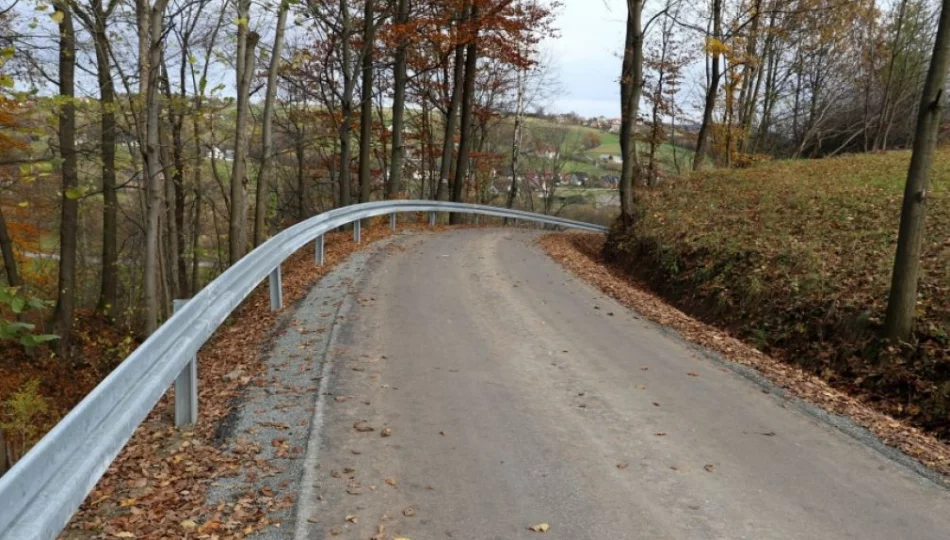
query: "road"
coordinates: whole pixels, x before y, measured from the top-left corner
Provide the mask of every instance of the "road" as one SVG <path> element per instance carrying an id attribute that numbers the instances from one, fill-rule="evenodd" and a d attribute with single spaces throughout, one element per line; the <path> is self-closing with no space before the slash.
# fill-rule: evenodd
<path id="1" fill-rule="evenodd" d="M 317 408 L 297 510 L 296 538 L 374 538 L 386 538 L 437 539 L 667 539 L 950 539 L 950 498 L 947 491 L 695 350 L 675 336 L 642 319 L 564 271 L 532 244 L 537 232 L 498 230 L 467 230 L 408 238 L 400 249 L 368 265 L 337 330 Z M 527 527 L 547 522 L 547 533 L 531 532 Z"/>

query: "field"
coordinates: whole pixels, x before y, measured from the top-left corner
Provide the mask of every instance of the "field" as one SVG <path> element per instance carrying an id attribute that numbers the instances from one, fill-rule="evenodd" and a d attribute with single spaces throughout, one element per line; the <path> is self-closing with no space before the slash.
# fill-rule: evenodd
<path id="1" fill-rule="evenodd" d="M 893 347 L 876 338 L 882 322 L 893 261 L 904 179 L 911 154 L 904 152 L 843 157 L 818 161 L 783 161 L 764 164 L 752 169 L 698 173 L 644 194 L 646 213 L 633 235 L 613 235 L 607 251 L 611 259 L 682 309 L 745 339 L 766 352 L 798 364 L 838 386 L 855 392 L 898 417 L 905 417 L 947 439 L 950 434 L 950 208 L 950 149 L 941 149 L 935 165 L 935 183 L 930 198 L 918 309 L 917 343 Z"/>
<path id="2" fill-rule="evenodd" d="M 620 175 L 620 162 L 606 163 L 600 160 L 600 156 L 609 155 L 619 157 L 621 152 L 619 134 L 584 126 L 557 124 L 551 121 L 537 118 L 526 118 L 526 129 L 539 128 L 561 128 L 570 130 L 564 147 L 571 149 L 580 149 L 578 153 L 571 155 L 564 167 L 565 173 L 582 172 L 595 177 L 607 175 Z M 688 170 L 693 158 L 693 151 L 664 142 L 657 149 L 657 159 L 661 172 L 668 174 L 677 174 L 677 163 L 682 171 Z M 601 144 L 591 149 L 584 149 L 580 140 L 587 134 L 595 134 L 600 140 Z M 647 143 L 639 142 L 638 151 L 643 155 L 647 150 Z"/>

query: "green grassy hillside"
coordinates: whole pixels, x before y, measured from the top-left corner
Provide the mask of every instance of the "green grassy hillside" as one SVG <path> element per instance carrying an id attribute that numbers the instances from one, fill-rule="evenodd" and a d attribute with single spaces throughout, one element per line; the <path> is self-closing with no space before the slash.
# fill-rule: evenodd
<path id="1" fill-rule="evenodd" d="M 930 200 L 921 278 L 917 345 L 891 348 L 876 338 L 883 317 L 894 256 L 904 180 L 911 155 L 907 152 L 853 156 L 822 160 L 773 162 L 744 170 L 719 171 L 696 174 L 644 195 L 647 213 L 633 235 L 613 235 L 607 254 L 684 309 L 712 323 L 726 328 L 770 353 L 781 356 L 884 405 L 891 414 L 907 417 L 947 438 L 950 431 L 950 149 L 942 149 L 935 164 L 935 184 Z"/>

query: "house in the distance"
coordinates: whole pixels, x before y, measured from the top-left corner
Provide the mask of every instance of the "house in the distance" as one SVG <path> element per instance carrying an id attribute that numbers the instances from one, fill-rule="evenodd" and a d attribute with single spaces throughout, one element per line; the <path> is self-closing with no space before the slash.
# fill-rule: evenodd
<path id="1" fill-rule="evenodd" d="M 620 178 L 615 175 L 605 175 L 600 177 L 600 185 L 605 188 L 613 189 L 617 189 L 619 186 Z"/>

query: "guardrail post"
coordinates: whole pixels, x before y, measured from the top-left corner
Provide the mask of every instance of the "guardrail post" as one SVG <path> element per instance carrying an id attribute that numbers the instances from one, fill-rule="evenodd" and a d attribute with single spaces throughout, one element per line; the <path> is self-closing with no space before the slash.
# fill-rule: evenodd
<path id="1" fill-rule="evenodd" d="M 316 238 L 315 243 L 315 263 L 321 267 L 324 263 L 324 235 L 321 235 Z"/>
<path id="2" fill-rule="evenodd" d="M 474 214 L 474 225 L 479 225 L 479 214 Z"/>
<path id="3" fill-rule="evenodd" d="M 395 231 L 397 227 L 397 216 L 395 212 L 390 215 L 390 227 L 392 231 Z"/>
<path id="4" fill-rule="evenodd" d="M 175 390 L 174 420 L 176 427 L 195 424 L 197 420 L 198 406 L 197 379 L 197 356 L 195 356 L 185 366 L 176 379 L 174 384 Z M 177 300 L 173 300 L 173 308 L 176 312 L 187 304 L 187 300 Z"/>
<path id="5" fill-rule="evenodd" d="M 270 305 L 272 311 L 279 311 L 283 306 L 282 287 L 281 268 L 279 264 L 270 274 L 269 279 Z"/>
<path id="6" fill-rule="evenodd" d="M 354 222 L 353 237 L 354 242 L 358 244 L 361 242 L 361 222 L 362 221 L 358 220 Z"/>
<path id="7" fill-rule="evenodd" d="M 436 212 L 432 211 L 431 211 L 429 215 L 429 225 L 430 227 L 434 227 L 436 223 Z"/>

